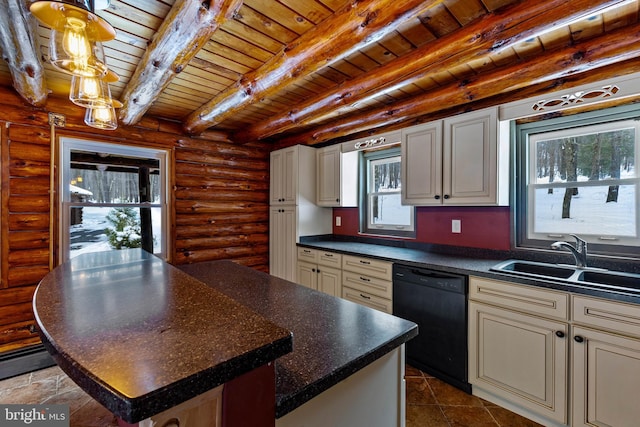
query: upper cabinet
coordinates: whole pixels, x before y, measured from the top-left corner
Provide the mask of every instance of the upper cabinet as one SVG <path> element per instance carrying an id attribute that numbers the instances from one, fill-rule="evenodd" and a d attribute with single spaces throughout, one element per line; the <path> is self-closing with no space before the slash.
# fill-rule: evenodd
<path id="1" fill-rule="evenodd" d="M 301 200 L 315 202 L 315 162 L 315 149 L 307 146 L 298 145 L 284 149 L 271 152 L 270 165 L 270 205 L 297 205 L 301 203 Z"/>
<path id="2" fill-rule="evenodd" d="M 357 207 L 358 173 L 358 153 L 354 151 L 345 153 L 342 152 L 340 143 L 335 145 L 326 147 L 317 150 L 317 182 L 316 201 L 317 205 L 327 207 Z"/>
<path id="3" fill-rule="evenodd" d="M 404 129 L 401 136 L 402 143 L 403 181 L 402 197 L 404 204 L 415 205 L 508 205 L 508 140 L 501 146 L 498 133 L 497 108 L 490 108 Z"/>

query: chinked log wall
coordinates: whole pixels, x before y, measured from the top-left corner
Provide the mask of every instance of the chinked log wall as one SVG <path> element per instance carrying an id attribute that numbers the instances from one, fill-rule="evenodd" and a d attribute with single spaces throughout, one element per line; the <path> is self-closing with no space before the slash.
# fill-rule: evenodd
<path id="1" fill-rule="evenodd" d="M 180 134 L 180 125 L 146 120 L 136 127 L 122 127 L 113 132 L 102 132 L 89 128 L 82 123 L 81 111 L 65 100 L 49 99 L 46 110 L 65 114 L 67 125 L 56 130 L 57 136 L 70 136 L 98 141 L 173 149 L 171 168 L 173 175 L 173 204 L 170 258 L 176 264 L 219 259 L 228 259 L 264 271 L 268 271 L 268 213 L 269 153 L 271 146 L 267 144 L 237 145 L 211 133 L 209 138 L 190 138 Z M 37 284 L 49 270 L 49 240 L 57 238 L 49 234 L 50 210 L 49 195 L 50 151 L 50 130 L 47 111 L 24 107 L 16 94 L 8 89 L 0 88 L 0 169 L 2 188 L 0 196 L 0 353 L 39 343 L 31 307 L 31 300 Z"/>

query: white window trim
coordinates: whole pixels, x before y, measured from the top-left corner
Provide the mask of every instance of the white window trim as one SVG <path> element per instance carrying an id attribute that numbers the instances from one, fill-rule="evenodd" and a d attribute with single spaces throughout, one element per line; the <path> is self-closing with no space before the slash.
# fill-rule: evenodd
<path id="1" fill-rule="evenodd" d="M 170 200 L 168 190 L 171 173 L 169 167 L 169 150 L 157 148 L 148 148 L 136 146 L 129 146 L 83 139 L 66 137 L 59 137 L 59 166 L 58 183 L 59 205 L 58 203 L 60 221 L 59 226 L 59 262 L 62 263 L 68 260 L 70 254 L 68 250 L 70 246 L 69 236 L 70 222 L 70 215 L 66 214 L 71 205 L 69 186 L 64 184 L 71 182 L 70 161 L 71 150 L 98 152 L 107 152 L 111 154 L 155 159 L 159 161 L 160 170 L 165 171 L 164 179 L 160 180 L 161 192 L 163 196 L 163 202 L 153 207 L 160 207 L 163 220 L 162 228 L 163 238 L 161 246 L 161 256 L 165 261 L 169 259 L 170 241 L 169 243 L 170 233 L 169 209 L 168 205 Z M 147 204 L 126 204 L 132 207 L 150 206 Z M 91 206 L 103 206 L 100 204 L 91 204 Z"/>

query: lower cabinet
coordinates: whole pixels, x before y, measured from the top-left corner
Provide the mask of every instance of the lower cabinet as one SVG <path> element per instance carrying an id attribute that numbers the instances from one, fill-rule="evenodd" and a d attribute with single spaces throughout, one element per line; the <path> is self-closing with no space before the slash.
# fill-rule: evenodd
<path id="1" fill-rule="evenodd" d="M 342 280 L 341 261 L 341 255 L 332 252 L 322 251 L 306 248 L 298 248 L 297 279 L 298 283 L 307 287 L 335 296 L 341 296 L 341 284 Z"/>
<path id="2" fill-rule="evenodd" d="M 640 406 L 638 396 L 638 383 L 640 379 L 640 305 L 631 304 L 476 277 L 469 277 L 469 381 L 473 387 L 473 394 L 498 404 L 546 426 L 605 426 L 626 427 L 637 426 L 640 419 Z"/>
<path id="3" fill-rule="evenodd" d="M 569 343 L 568 304 L 568 294 L 481 278 L 471 277 L 469 283 L 469 378 L 474 394 L 512 410 L 546 425 L 566 425 L 568 421 L 568 358 Z"/>
<path id="4" fill-rule="evenodd" d="M 489 392 L 519 405 L 533 412 L 539 413 L 562 424 L 567 422 L 567 361 L 568 351 L 568 324 L 470 301 L 470 325 L 474 333 L 470 345 L 470 351 L 475 357 L 470 366 L 470 381 L 474 387 Z"/>
<path id="5" fill-rule="evenodd" d="M 628 427 L 640 425 L 640 400 L 638 392 L 638 385 L 640 381 L 640 306 L 580 296 L 573 296 L 573 318 L 574 322 L 572 346 L 572 391 L 573 399 L 572 426 L 605 426 Z"/>
<path id="6" fill-rule="evenodd" d="M 392 263 L 389 262 L 348 255 L 344 255 L 342 259 L 342 298 L 391 314 L 393 309 L 392 298 L 393 287 L 392 286 Z"/>

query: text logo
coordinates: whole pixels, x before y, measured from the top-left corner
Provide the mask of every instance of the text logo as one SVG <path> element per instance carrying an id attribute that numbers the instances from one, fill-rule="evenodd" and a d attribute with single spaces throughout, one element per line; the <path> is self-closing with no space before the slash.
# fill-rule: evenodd
<path id="1" fill-rule="evenodd" d="M 36 405 L 8 404 L 6 405 L 0 405 L 0 426 L 7 427 L 25 426 L 34 427 L 69 427 L 69 405 Z"/>

